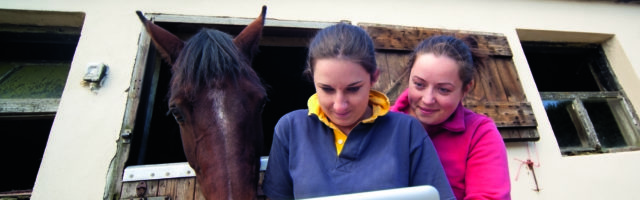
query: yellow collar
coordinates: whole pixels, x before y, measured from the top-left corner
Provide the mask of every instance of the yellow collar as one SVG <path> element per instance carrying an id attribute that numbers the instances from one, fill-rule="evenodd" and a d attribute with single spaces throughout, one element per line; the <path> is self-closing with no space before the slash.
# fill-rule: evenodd
<path id="1" fill-rule="evenodd" d="M 388 97 L 384 94 L 375 90 L 371 90 L 369 94 L 369 105 L 372 106 L 372 116 L 362 121 L 364 123 L 373 123 L 377 117 L 385 115 L 389 112 L 390 104 Z M 308 115 L 316 114 L 320 120 L 325 124 L 335 130 L 338 128 L 331 122 L 329 120 L 326 115 L 322 110 L 319 104 L 318 98 L 316 93 L 309 98 L 308 103 Z"/>
<path id="2" fill-rule="evenodd" d="M 347 139 L 347 135 L 345 134 L 331 122 L 329 120 L 326 115 L 322 110 L 319 104 L 317 94 L 314 94 L 309 98 L 308 103 L 308 108 L 309 112 L 308 115 L 314 114 L 318 116 L 319 120 L 332 129 L 334 134 L 334 141 L 337 155 L 339 156 Z M 362 123 L 373 123 L 377 117 L 382 116 L 388 113 L 390 108 L 390 103 L 388 97 L 384 94 L 377 91 L 371 90 L 369 94 L 369 105 L 372 106 L 372 116 L 367 119 L 363 120 L 362 119 Z"/>
<path id="3" fill-rule="evenodd" d="M 347 140 L 347 135 L 342 132 L 336 125 L 330 122 L 328 116 L 323 112 L 318 99 L 318 93 L 312 95 L 307 102 L 307 106 L 309 106 L 309 115 L 317 115 L 321 122 L 333 129 L 334 141 L 336 148 L 336 152 L 339 157 L 342 148 Z M 386 115 L 389 111 L 389 98 L 385 95 L 380 92 L 373 90 L 369 91 L 369 105 L 371 106 L 373 113 L 370 117 L 362 121 L 362 123 L 372 123 L 380 116 Z"/>

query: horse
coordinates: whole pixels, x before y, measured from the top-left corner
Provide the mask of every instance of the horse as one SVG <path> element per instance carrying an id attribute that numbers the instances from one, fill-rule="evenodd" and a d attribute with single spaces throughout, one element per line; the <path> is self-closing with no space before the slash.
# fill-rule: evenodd
<path id="1" fill-rule="evenodd" d="M 262 123 L 261 114 L 266 101 L 266 91 L 260 79 L 251 67 L 251 61 L 258 49 L 258 43 L 261 37 L 267 8 L 263 5 L 261 14 L 234 38 L 230 35 L 214 29 L 203 29 L 186 41 L 183 41 L 171 33 L 147 20 L 140 10 L 136 12 L 163 59 L 171 65 L 172 75 L 169 88 L 169 111 L 174 117 L 179 126 L 184 152 L 189 164 L 196 172 L 196 180 L 204 197 L 208 199 L 256 199 L 260 163 L 259 158 L 262 142 Z"/>

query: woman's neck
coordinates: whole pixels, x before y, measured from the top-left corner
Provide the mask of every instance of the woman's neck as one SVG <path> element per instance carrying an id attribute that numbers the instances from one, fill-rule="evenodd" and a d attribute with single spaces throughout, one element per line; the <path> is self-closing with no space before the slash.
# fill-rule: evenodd
<path id="1" fill-rule="evenodd" d="M 340 131 L 346 135 L 348 136 L 351 130 L 356 126 L 362 121 L 369 118 L 373 115 L 373 110 L 371 105 L 369 105 L 360 119 L 350 126 L 337 126 Z"/>

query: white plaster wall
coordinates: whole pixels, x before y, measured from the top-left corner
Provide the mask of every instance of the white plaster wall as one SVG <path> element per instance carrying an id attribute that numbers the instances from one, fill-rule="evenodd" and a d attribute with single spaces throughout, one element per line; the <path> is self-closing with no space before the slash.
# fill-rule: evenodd
<path id="1" fill-rule="evenodd" d="M 14 9 L 85 12 L 85 21 L 58 112 L 52 128 L 46 150 L 34 188 L 33 199 L 103 199 L 108 167 L 116 152 L 116 140 L 120 132 L 130 80 L 136 54 L 139 35 L 142 29 L 134 11 L 139 10 L 148 13 L 154 13 L 251 18 L 257 16 L 261 5 L 269 5 L 267 17 L 272 19 L 333 22 L 347 19 L 355 24 L 362 22 L 501 33 L 507 37 L 514 54 L 513 58 L 528 99 L 532 104 L 539 123 L 538 128 L 541 138 L 538 142 L 507 144 L 509 162 L 512 184 L 512 198 L 517 199 L 632 199 L 637 196 L 636 180 L 640 179 L 640 152 L 629 152 L 582 156 L 563 157 L 560 153 L 520 45 L 516 29 L 523 29 L 602 33 L 615 35 L 613 39 L 604 45 L 615 73 L 636 110 L 640 112 L 640 92 L 637 88 L 640 84 L 640 5 L 608 3 L 587 1 L 539 1 L 529 0 L 507 1 L 458 1 L 452 2 L 421 0 L 389 1 L 375 0 L 348 1 L 328 0 L 321 1 L 275 0 L 268 1 L 254 0 L 225 1 L 213 0 L 140 0 L 136 1 L 120 0 L 105 1 L 91 0 L 1 0 L 0 9 Z M 99 61 L 110 66 L 104 87 L 95 94 L 80 84 L 87 63 Z M 515 159 L 525 160 L 529 158 L 539 165 L 535 172 L 541 191 L 536 193 L 532 174 Z"/>

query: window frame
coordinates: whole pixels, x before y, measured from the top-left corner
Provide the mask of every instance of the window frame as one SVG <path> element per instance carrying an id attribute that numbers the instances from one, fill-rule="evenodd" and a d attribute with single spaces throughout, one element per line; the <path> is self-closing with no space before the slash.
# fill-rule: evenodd
<path id="1" fill-rule="evenodd" d="M 522 46 L 529 45 L 536 48 L 580 48 L 581 45 L 585 48 L 597 48 L 599 57 L 593 59 L 591 63 L 596 62 L 598 66 L 590 66 L 593 78 L 599 86 L 600 91 L 538 91 L 542 101 L 548 101 L 571 100 L 572 116 L 578 137 L 582 145 L 581 147 L 562 147 L 558 141 L 558 146 L 562 155 L 566 156 L 577 155 L 583 155 L 597 153 L 609 153 L 640 150 L 640 127 L 637 115 L 630 101 L 626 95 L 613 70 L 603 47 L 604 43 L 613 37 L 605 34 L 601 35 L 591 33 L 590 35 L 598 40 L 585 42 L 577 41 L 549 41 L 539 40 L 535 41 L 521 40 L 520 43 L 525 43 L 534 42 L 530 44 L 522 44 Z M 614 99 L 620 101 L 620 106 L 617 110 L 622 112 L 624 118 L 618 118 L 619 114 L 611 108 L 616 122 L 626 124 L 618 125 L 621 135 L 624 140 L 625 146 L 619 147 L 603 147 L 595 127 L 584 105 L 584 101 L 597 101 L 601 100 L 608 101 Z M 563 38 L 569 38 L 573 33 L 559 32 L 558 35 L 562 35 Z M 579 32 L 576 37 L 585 34 Z M 632 132 L 625 132 L 630 128 Z M 522 31 L 529 34 L 528 30 Z M 624 125 L 628 129 L 623 129 Z M 612 104 L 607 104 L 612 107 Z"/>
<path id="2" fill-rule="evenodd" d="M 0 61 L 13 67 L 0 74 L 0 84 L 4 83 L 18 73 L 23 73 L 19 70 L 25 70 L 34 65 L 40 67 L 59 66 L 66 67 L 64 77 L 59 77 L 65 86 L 73 56 L 59 55 L 43 58 L 38 56 L 57 50 L 64 49 L 69 50 L 72 44 L 74 53 L 78 45 L 84 21 L 85 14 L 80 12 L 66 12 L 44 11 L 20 10 L 0 9 L 0 14 L 7 17 L 0 20 L 0 32 L 10 35 L 4 39 L 12 43 L 20 45 L 33 44 L 49 47 L 37 53 L 24 54 L 21 50 L 4 58 Z M 64 88 L 60 90 L 60 96 L 39 97 L 20 96 L 16 97 L 0 97 L 0 119 L 21 121 L 26 120 L 49 120 L 53 121 L 56 115 Z M 19 190 L 0 191 L 0 199 L 27 199 L 31 197 L 33 188 L 15 188 Z M 31 150 L 42 148 L 43 154 L 50 133 L 38 130 L 38 138 L 46 134 L 47 138 L 37 139 L 45 143 L 41 146 L 29 146 Z M 39 126 L 48 130 L 52 127 L 48 124 Z M 36 174 L 34 174 L 34 182 L 30 187 L 34 187 Z M 20 35 L 15 38 L 11 37 L 13 34 Z M 23 35 L 36 35 L 29 38 Z M 29 166 L 21 166 L 25 169 Z"/>
<path id="3" fill-rule="evenodd" d="M 577 130 L 579 134 L 585 134 L 578 136 L 582 143 L 583 147 L 559 147 L 563 155 L 572 155 L 591 152 L 598 153 L 606 153 L 636 150 L 640 150 L 640 146 L 631 144 L 633 140 L 637 141 L 639 136 L 638 123 L 637 116 L 633 113 L 633 109 L 629 101 L 621 91 L 609 91 L 605 92 L 539 92 L 540 96 L 543 101 L 550 100 L 572 100 L 572 107 L 578 116 L 579 125 L 586 130 Z M 598 134 L 595 129 L 586 109 L 583 103 L 586 100 L 606 100 L 608 99 L 617 99 L 621 101 L 622 108 L 627 119 L 631 121 L 631 126 L 635 126 L 635 132 L 631 133 L 621 132 L 626 144 L 626 147 L 613 147 L 603 148 L 598 138 Z"/>
<path id="4" fill-rule="evenodd" d="M 160 58 L 150 53 L 153 48 L 150 37 L 141 24 L 141 30 L 138 43 L 138 49 L 132 72 L 131 82 L 128 91 L 128 98 L 115 158 L 112 160 L 107 177 L 107 185 L 105 189 L 105 198 L 112 199 L 121 195 L 128 190 L 122 186 L 130 183 L 123 182 L 124 169 L 131 152 L 131 142 L 135 126 L 142 126 L 145 124 L 140 124 L 136 125 L 136 121 L 140 116 L 142 112 L 146 112 L 154 106 L 150 105 L 145 109 L 140 108 L 141 98 L 150 98 L 142 95 L 144 90 L 153 90 L 157 87 L 157 68 L 161 65 L 156 62 L 162 62 Z M 244 18 L 212 16 L 204 16 L 161 14 L 153 14 L 145 13 L 146 18 L 154 23 L 179 23 L 202 24 L 204 28 L 208 25 L 219 26 L 229 25 L 234 26 L 243 26 L 247 25 L 255 20 L 255 18 Z M 265 23 L 265 28 L 272 27 L 282 28 L 313 29 L 321 29 L 339 22 L 325 22 L 282 20 L 269 19 Z M 265 37 L 264 34 L 260 41 L 260 45 L 300 46 L 306 46 L 307 41 L 294 37 Z M 196 199 L 202 195 L 198 192 L 196 192 Z M 155 67 L 156 69 L 146 69 L 150 67 Z M 175 179 L 167 179 L 172 182 Z M 196 190 L 200 186 L 196 184 Z M 155 62 L 157 64 L 149 64 Z"/>

